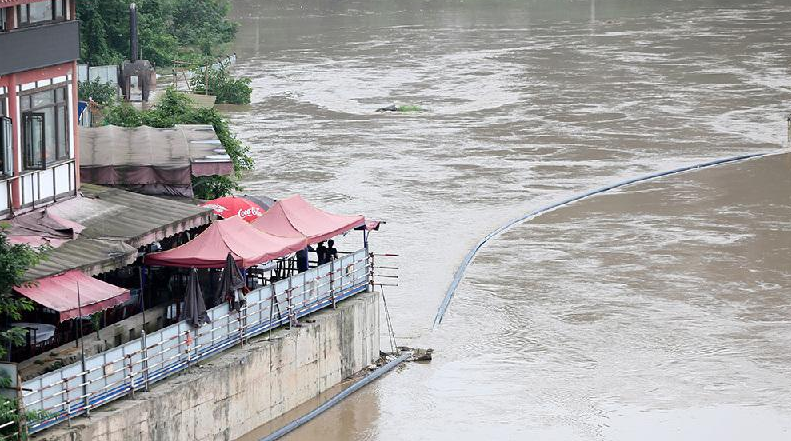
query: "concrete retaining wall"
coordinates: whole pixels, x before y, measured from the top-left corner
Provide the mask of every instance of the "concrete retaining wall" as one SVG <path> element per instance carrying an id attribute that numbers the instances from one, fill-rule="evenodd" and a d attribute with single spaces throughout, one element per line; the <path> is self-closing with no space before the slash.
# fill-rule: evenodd
<path id="1" fill-rule="evenodd" d="M 135 440 L 178 441 L 233 440 L 277 417 L 362 370 L 379 356 L 379 310 L 377 293 L 362 293 L 338 304 L 337 310 L 327 309 L 303 319 L 302 327 L 289 330 L 281 329 L 273 332 L 271 341 L 264 335 L 191 368 L 183 374 L 154 385 L 150 392 L 136 393 L 134 398 L 116 401 L 91 412 L 91 418 L 81 417 L 73 420 L 71 429 L 65 423 L 32 436 L 36 440 L 59 441 L 92 440 L 97 441 Z"/>

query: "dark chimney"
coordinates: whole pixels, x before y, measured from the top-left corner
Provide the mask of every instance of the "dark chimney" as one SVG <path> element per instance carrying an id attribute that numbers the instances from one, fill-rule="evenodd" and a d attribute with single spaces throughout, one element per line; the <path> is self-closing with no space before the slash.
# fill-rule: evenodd
<path id="1" fill-rule="evenodd" d="M 130 60 L 134 64 L 138 59 L 138 55 L 139 51 L 138 46 L 137 18 L 137 12 L 135 2 L 130 5 L 130 49 L 131 53 Z"/>

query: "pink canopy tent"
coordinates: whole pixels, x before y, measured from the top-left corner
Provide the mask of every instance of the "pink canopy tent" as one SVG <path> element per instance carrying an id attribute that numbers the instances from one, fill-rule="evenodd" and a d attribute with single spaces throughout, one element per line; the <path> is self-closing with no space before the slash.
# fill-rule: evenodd
<path id="1" fill-rule="evenodd" d="M 299 195 L 295 195 L 278 201 L 260 217 L 250 224 L 261 231 L 277 236 L 291 238 L 306 238 L 308 244 L 318 243 L 344 233 L 365 224 L 365 219 L 362 215 L 351 216 L 331 214 L 312 206 Z"/>
<path id="2" fill-rule="evenodd" d="M 214 222 L 202 233 L 189 242 L 176 248 L 166 251 L 147 255 L 145 259 L 145 265 L 200 268 L 221 268 L 225 266 L 227 254 L 230 253 L 239 267 L 246 268 L 282 257 L 306 247 L 305 237 L 280 237 L 260 231 L 252 227 L 238 216 L 234 216 L 227 219 Z"/>
<path id="3" fill-rule="evenodd" d="M 130 299 L 130 293 L 128 289 L 115 286 L 91 277 L 78 270 L 72 270 L 63 274 L 47 277 L 30 284 L 14 287 L 14 290 L 37 303 L 58 312 L 60 322 L 81 316 L 86 316 L 118 305 Z"/>

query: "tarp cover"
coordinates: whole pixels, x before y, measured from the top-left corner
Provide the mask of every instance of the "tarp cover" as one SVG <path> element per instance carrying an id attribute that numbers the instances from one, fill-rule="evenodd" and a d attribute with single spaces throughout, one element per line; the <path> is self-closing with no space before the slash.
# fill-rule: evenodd
<path id="1" fill-rule="evenodd" d="M 258 230 L 237 216 L 226 219 L 214 222 L 202 233 L 189 242 L 176 248 L 166 251 L 147 255 L 145 259 L 145 265 L 202 268 L 221 268 L 225 266 L 227 254 L 231 253 L 236 264 L 243 269 L 290 254 L 305 247 L 306 243 L 304 237 L 295 238 L 274 236 Z"/>
<path id="2" fill-rule="evenodd" d="M 102 185 L 119 185 L 144 186 L 147 193 L 155 193 L 162 185 L 168 193 L 191 185 L 191 176 L 229 175 L 233 173 L 233 164 L 219 140 L 211 125 L 178 125 L 173 128 L 154 128 L 145 126 L 133 128 L 126 128 L 109 125 L 95 128 L 80 127 L 80 172 L 82 181 Z"/>
<path id="3" fill-rule="evenodd" d="M 11 243 L 15 244 L 24 243 L 33 246 L 38 246 L 47 244 L 55 248 L 70 240 L 76 239 L 79 233 L 83 231 L 84 227 L 80 224 L 58 216 L 46 209 L 41 211 L 36 211 L 23 215 L 17 216 L 11 220 L 10 227 L 6 232 Z"/>
<path id="4" fill-rule="evenodd" d="M 295 195 L 278 201 L 265 213 L 251 224 L 256 228 L 262 231 L 276 236 L 287 237 L 306 237 L 308 244 L 314 244 L 331 238 L 365 224 L 365 219 L 362 215 L 350 216 L 329 213 L 312 206 L 299 195 Z"/>
<path id="5" fill-rule="evenodd" d="M 115 286 L 91 277 L 78 270 L 73 270 L 63 274 L 47 277 L 27 286 L 16 286 L 14 290 L 41 305 L 59 312 L 61 322 L 67 320 L 78 317 L 81 309 L 82 316 L 86 316 L 96 312 L 111 308 L 129 300 L 130 296 L 129 290 Z M 78 302 L 78 288 L 79 290 L 79 305 Z"/>

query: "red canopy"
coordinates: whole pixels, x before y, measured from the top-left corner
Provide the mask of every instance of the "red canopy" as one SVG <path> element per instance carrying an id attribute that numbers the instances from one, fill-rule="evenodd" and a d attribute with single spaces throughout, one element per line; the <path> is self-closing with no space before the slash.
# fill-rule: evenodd
<path id="1" fill-rule="evenodd" d="M 294 238 L 301 237 L 307 238 L 307 243 L 312 244 L 321 242 L 365 224 L 365 219 L 362 215 L 350 216 L 332 214 L 321 210 L 313 206 L 298 195 L 295 195 L 278 201 L 267 211 L 250 225 L 264 232 L 277 236 Z"/>
<path id="2" fill-rule="evenodd" d="M 91 277 L 78 270 L 72 270 L 63 274 L 40 279 L 28 286 L 16 286 L 14 290 L 41 305 L 59 312 L 60 322 L 80 316 L 80 311 L 83 317 L 102 310 L 111 308 L 130 299 L 129 290 L 115 286 Z"/>
<path id="3" fill-rule="evenodd" d="M 305 248 L 306 243 L 304 238 L 277 237 L 258 230 L 252 227 L 238 216 L 233 216 L 229 218 L 214 222 L 202 233 L 189 242 L 176 248 L 166 251 L 147 255 L 145 259 L 145 265 L 202 268 L 221 268 L 225 266 L 227 256 L 229 251 L 237 264 L 243 269 L 281 257 Z"/>
<path id="4" fill-rule="evenodd" d="M 236 215 L 248 222 L 252 222 L 261 216 L 265 211 L 263 208 L 254 202 L 242 197 L 232 196 L 227 196 L 208 201 L 201 205 L 204 207 L 211 208 L 216 214 L 226 219 Z"/>

